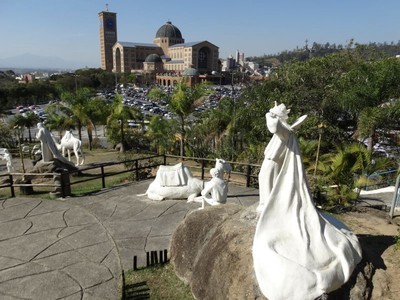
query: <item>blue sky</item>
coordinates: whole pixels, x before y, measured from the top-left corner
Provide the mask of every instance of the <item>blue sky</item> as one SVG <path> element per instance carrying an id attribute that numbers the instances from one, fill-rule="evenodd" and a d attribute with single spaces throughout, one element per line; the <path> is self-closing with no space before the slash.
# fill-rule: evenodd
<path id="1" fill-rule="evenodd" d="M 99 29 L 98 12 L 105 10 L 108 2 L 109 11 L 117 13 L 118 41 L 151 43 L 159 27 L 169 20 L 180 29 L 186 42 L 206 40 L 220 47 L 220 57 L 225 58 L 238 50 L 247 56 L 259 56 L 265 54 L 272 54 L 304 46 L 306 40 L 323 44 L 327 42 L 345 45 L 352 38 L 358 43 L 379 42 L 398 42 L 400 38 L 400 0 L 329 0 L 298 0 L 204 0 L 200 1 L 188 0 L 153 0 L 149 1 L 117 0 L 0 0 L 0 59 L 27 53 L 46 56 L 57 56 L 68 61 L 78 62 L 83 66 L 100 67 Z"/>

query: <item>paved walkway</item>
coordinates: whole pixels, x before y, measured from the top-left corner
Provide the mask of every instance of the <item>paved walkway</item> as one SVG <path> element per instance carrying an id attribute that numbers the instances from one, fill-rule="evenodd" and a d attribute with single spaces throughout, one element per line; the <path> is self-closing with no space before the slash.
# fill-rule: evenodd
<path id="1" fill-rule="evenodd" d="M 188 213 L 200 207 L 199 203 L 187 203 L 183 200 L 150 201 L 146 196 L 136 196 L 145 192 L 151 181 L 144 181 L 101 191 L 88 197 L 68 198 L 64 200 L 49 200 L 26 198 L 12 198 L 0 201 L 0 300 L 21 299 L 64 299 L 68 300 L 83 299 L 118 299 L 121 270 L 133 269 L 133 255 L 138 256 L 138 266 L 144 266 L 146 259 L 146 251 L 169 249 L 170 239 L 175 229 Z M 228 202 L 248 206 L 258 202 L 258 190 L 236 186 L 230 184 Z"/>

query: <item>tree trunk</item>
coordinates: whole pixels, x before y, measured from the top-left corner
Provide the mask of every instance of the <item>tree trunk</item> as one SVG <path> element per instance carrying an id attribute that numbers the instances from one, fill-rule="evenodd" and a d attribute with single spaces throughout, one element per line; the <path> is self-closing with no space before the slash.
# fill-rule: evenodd
<path id="1" fill-rule="evenodd" d="M 182 115 L 181 120 L 181 137 L 180 152 L 180 156 L 183 157 L 185 153 L 185 128 L 184 119 Z"/>
<path id="2" fill-rule="evenodd" d="M 371 129 L 371 131 L 369 135 L 369 139 L 367 147 L 368 151 L 372 152 L 373 150 L 374 140 L 375 130 L 373 129 Z"/>
<path id="3" fill-rule="evenodd" d="M 92 130 L 88 127 L 87 131 L 88 137 L 89 150 L 91 151 L 92 149 L 92 140 L 93 142 Z"/>
<path id="4" fill-rule="evenodd" d="M 81 141 L 82 141 L 82 125 L 80 121 L 78 121 L 78 136 Z"/>
<path id="5" fill-rule="evenodd" d="M 121 118 L 120 122 L 121 138 L 121 150 L 119 151 L 124 152 L 125 152 L 125 145 L 124 132 L 123 125 L 123 121 Z"/>
<path id="6" fill-rule="evenodd" d="M 29 139 L 29 143 L 33 143 L 32 142 L 31 130 L 30 129 L 32 128 L 28 127 L 28 133 Z"/>

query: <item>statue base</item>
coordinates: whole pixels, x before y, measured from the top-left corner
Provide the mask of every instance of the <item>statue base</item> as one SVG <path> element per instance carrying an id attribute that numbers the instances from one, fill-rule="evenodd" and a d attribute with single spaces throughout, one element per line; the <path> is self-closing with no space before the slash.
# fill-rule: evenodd
<path id="1" fill-rule="evenodd" d="M 63 170 L 64 169 L 68 171 L 78 171 L 78 168 L 70 162 L 66 163 L 56 159 L 48 162 L 44 162 L 43 160 L 38 161 L 33 168 L 31 172 L 34 173 L 48 173 L 59 172 L 59 170 Z"/>

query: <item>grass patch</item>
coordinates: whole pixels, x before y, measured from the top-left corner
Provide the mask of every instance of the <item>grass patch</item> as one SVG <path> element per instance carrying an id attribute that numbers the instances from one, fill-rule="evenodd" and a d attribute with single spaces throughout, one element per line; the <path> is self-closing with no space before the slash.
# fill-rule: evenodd
<path id="1" fill-rule="evenodd" d="M 394 237 L 394 239 L 395 247 L 394 245 L 395 250 L 400 250 L 400 232 L 398 235 Z"/>
<path id="2" fill-rule="evenodd" d="M 71 186 L 71 193 L 75 196 L 79 196 L 87 194 L 93 192 L 98 191 L 102 189 L 102 182 L 101 178 L 99 178 L 94 180 L 86 182 L 75 184 Z M 130 178 L 130 173 L 125 173 L 121 174 L 115 175 L 105 178 L 105 182 L 106 188 L 109 188 L 125 182 L 131 181 Z M 70 182 L 82 180 L 91 178 L 89 176 L 80 176 Z"/>
<path id="3" fill-rule="evenodd" d="M 176 275 L 171 264 L 166 264 L 162 265 L 136 270 L 138 271 L 129 270 L 125 275 L 125 299 L 141 299 L 164 300 L 166 299 L 183 300 L 195 299 L 192 294 L 189 287 L 182 282 Z"/>

